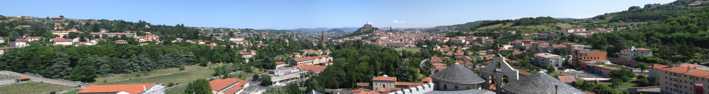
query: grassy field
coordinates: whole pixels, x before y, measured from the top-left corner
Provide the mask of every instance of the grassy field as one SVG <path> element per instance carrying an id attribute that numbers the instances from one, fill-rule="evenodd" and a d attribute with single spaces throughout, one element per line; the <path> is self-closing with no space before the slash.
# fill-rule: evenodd
<path id="1" fill-rule="evenodd" d="M 0 86 L 0 94 L 48 94 L 51 92 L 57 92 L 68 89 L 73 88 L 71 87 L 63 86 L 37 82 L 28 82 L 26 83 L 16 84 L 14 85 Z"/>
<path id="2" fill-rule="evenodd" d="M 169 94 L 182 94 L 182 91 L 184 91 L 186 84 L 194 80 L 199 79 L 205 79 L 211 76 L 214 72 L 212 68 L 222 65 L 210 65 L 206 67 L 199 66 L 193 65 L 195 66 L 185 66 L 185 70 L 180 70 L 177 68 L 173 68 L 156 70 L 148 72 L 143 72 L 124 74 L 116 74 L 108 76 L 102 77 L 97 78 L 95 84 L 102 84 L 125 83 L 162 83 L 166 85 L 173 82 L 174 86 L 168 88 L 166 92 Z"/>

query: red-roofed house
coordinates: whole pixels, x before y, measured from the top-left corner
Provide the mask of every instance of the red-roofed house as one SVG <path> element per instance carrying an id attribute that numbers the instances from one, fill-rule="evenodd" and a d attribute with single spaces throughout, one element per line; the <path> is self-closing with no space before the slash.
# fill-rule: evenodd
<path id="1" fill-rule="evenodd" d="M 153 34 L 149 32 L 147 32 L 147 34 L 143 36 L 140 36 L 138 40 L 138 42 L 154 42 L 159 41 L 160 37 L 157 35 Z"/>
<path id="2" fill-rule="evenodd" d="M 306 71 L 310 73 L 318 74 L 322 72 L 327 67 L 323 65 L 312 65 L 302 64 L 298 64 L 297 67 L 301 70 Z"/>
<path id="3" fill-rule="evenodd" d="M 75 42 L 71 39 L 67 39 L 59 37 L 55 38 L 52 39 L 54 45 L 69 46 L 73 45 L 74 43 Z"/>
<path id="4" fill-rule="evenodd" d="M 329 56 L 306 56 L 304 57 L 296 58 L 293 60 L 297 62 L 297 64 L 309 64 L 313 65 L 317 64 L 322 65 L 329 65 L 330 62 L 332 62 L 333 58 Z"/>
<path id="5" fill-rule="evenodd" d="M 78 94 L 165 94 L 165 86 L 160 85 L 158 84 L 144 83 L 141 83 L 137 84 L 120 84 L 100 85 L 90 85 L 83 87 L 79 90 Z"/>
<path id="6" fill-rule="evenodd" d="M 224 79 L 217 79 L 209 81 L 213 94 L 237 94 L 241 92 L 243 87 L 246 87 L 247 85 L 247 81 L 236 78 L 226 78 Z"/>
<path id="7" fill-rule="evenodd" d="M 443 63 L 441 62 L 443 62 L 443 58 L 437 56 L 433 56 L 432 58 L 431 56 L 431 63 L 434 70 L 433 69 L 433 73 L 440 71 L 448 67 L 447 66 L 447 65 Z"/>

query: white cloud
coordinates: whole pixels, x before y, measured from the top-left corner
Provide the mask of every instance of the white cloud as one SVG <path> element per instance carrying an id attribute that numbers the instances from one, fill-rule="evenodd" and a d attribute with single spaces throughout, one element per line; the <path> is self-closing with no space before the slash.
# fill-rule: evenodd
<path id="1" fill-rule="evenodd" d="M 407 22 L 405 21 L 397 20 L 393 20 L 392 23 L 398 24 L 402 24 Z"/>

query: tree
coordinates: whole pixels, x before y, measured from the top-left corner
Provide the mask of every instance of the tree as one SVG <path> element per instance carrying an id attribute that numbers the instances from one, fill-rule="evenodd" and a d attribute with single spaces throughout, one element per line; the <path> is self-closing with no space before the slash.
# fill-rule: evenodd
<path id="1" fill-rule="evenodd" d="M 212 91 L 208 81 L 205 79 L 198 79 L 188 84 L 184 92 L 187 94 L 212 94 Z"/>
<path id="2" fill-rule="evenodd" d="M 639 6 L 632 6 L 628 8 L 628 11 L 632 11 L 641 9 L 641 7 Z"/>
<path id="3" fill-rule="evenodd" d="M 76 80 L 84 82 L 94 82 L 96 77 L 97 77 L 96 71 L 93 67 L 89 66 L 80 66 L 76 69 L 73 69 L 69 77 L 71 80 Z"/>
<path id="4" fill-rule="evenodd" d="M 226 66 L 221 66 L 214 68 L 215 73 L 212 75 L 217 76 L 223 76 L 229 74 L 229 72 L 226 68 Z"/>
<path id="5" fill-rule="evenodd" d="M 622 70 L 617 70 L 611 71 L 609 75 L 612 79 L 616 79 L 622 82 L 627 82 L 632 80 L 635 76 L 635 74 L 631 71 L 627 69 L 620 69 Z"/>
<path id="6" fill-rule="evenodd" d="M 260 85 L 265 86 L 269 86 L 273 84 L 271 77 L 271 76 L 266 75 L 262 75 L 260 79 L 261 81 Z"/>

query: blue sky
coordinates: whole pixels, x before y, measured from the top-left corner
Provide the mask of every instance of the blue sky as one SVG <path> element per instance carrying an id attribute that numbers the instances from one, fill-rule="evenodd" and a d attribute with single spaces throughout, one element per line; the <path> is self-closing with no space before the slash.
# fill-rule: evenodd
<path id="1" fill-rule="evenodd" d="M 0 5 L 0 15 L 13 16 L 33 16 L 42 17 L 63 15 L 70 18 L 93 19 L 117 19 L 133 21 L 142 20 L 155 24 L 165 24 L 169 25 L 184 24 L 191 26 L 225 27 L 240 28 L 253 28 L 262 29 L 266 28 L 277 29 L 329 27 L 358 27 L 367 22 L 383 27 L 429 27 L 443 25 L 457 24 L 479 20 L 510 19 L 526 17 L 546 16 L 568 18 L 586 18 L 605 13 L 621 11 L 631 6 L 640 6 L 655 3 L 668 3 L 675 0 L 4 0 Z"/>

